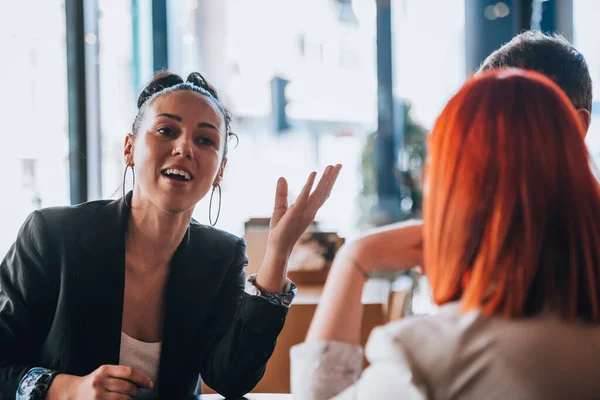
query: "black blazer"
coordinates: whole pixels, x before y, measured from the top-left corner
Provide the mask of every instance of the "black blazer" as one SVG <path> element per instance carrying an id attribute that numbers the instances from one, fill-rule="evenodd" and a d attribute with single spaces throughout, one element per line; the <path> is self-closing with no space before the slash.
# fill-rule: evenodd
<path id="1" fill-rule="evenodd" d="M 87 375 L 103 364 L 118 364 L 119 360 L 125 274 L 125 234 L 130 210 L 123 199 L 115 201 L 95 201 L 72 207 L 48 208 L 33 212 L 24 223 L 15 242 L 0 265 L 0 399 L 14 398 L 19 382 L 30 368 L 38 366 L 80 376 Z M 211 388 L 228 397 L 238 397 L 250 391 L 261 379 L 287 315 L 287 309 L 244 292 L 246 258 L 244 239 L 192 221 L 173 258 L 166 288 L 166 310 L 158 378 L 158 389 L 161 398 L 174 398 L 194 394 L 199 387 L 199 374 Z M 130 205 L 131 193 L 126 196 Z"/>

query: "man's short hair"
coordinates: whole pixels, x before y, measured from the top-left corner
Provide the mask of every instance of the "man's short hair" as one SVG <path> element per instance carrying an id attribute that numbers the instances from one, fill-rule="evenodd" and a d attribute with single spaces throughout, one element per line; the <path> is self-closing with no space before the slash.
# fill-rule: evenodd
<path id="1" fill-rule="evenodd" d="M 539 72 L 553 79 L 556 83 L 567 95 L 577 109 L 587 109 L 591 114 L 592 104 L 592 84 L 588 66 L 584 57 L 567 39 L 558 34 L 547 34 L 537 31 L 527 31 L 518 35 L 488 56 L 482 64 L 479 71 L 484 72 L 492 70 L 515 67 Z"/>

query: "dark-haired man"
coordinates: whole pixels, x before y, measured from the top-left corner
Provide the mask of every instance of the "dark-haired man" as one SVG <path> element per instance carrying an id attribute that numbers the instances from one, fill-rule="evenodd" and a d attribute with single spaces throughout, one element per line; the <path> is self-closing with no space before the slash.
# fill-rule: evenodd
<path id="1" fill-rule="evenodd" d="M 539 72 L 551 78 L 566 94 L 574 105 L 586 133 L 590 125 L 592 105 L 592 83 L 587 63 L 584 57 L 569 41 L 559 34 L 547 34 L 537 31 L 526 31 L 516 36 L 510 41 L 489 55 L 482 64 L 478 72 L 486 72 L 492 70 L 507 68 L 520 68 Z"/>

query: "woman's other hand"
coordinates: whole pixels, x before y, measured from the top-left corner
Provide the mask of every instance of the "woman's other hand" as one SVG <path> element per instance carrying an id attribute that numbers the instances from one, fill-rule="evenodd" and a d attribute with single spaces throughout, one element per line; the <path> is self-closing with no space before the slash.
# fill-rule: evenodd
<path id="1" fill-rule="evenodd" d="M 423 268 L 423 221 L 410 220 L 378 228 L 347 244 L 340 251 L 339 258 L 348 257 L 362 269 L 366 276 L 375 270 L 388 271 L 402 271 L 418 266 Z"/>
<path id="2" fill-rule="evenodd" d="M 100 367 L 90 374 L 86 376 L 82 377 L 64 374 L 60 374 L 55 377 L 51 384 L 45 400 L 63 399 L 74 400 L 129 400 L 140 395 L 140 388 L 151 388 L 155 386 L 148 377 L 140 372 L 128 366 L 112 365 L 105 365 Z"/>
<path id="3" fill-rule="evenodd" d="M 423 223 L 419 221 L 407 221 L 378 228 L 343 246 L 336 255 L 333 263 L 318 306 L 307 336 L 307 341 L 314 340 L 325 340 L 349 343 L 357 346 L 360 342 L 362 311 L 361 299 L 364 286 L 370 273 L 375 270 L 400 271 L 423 265 Z"/>

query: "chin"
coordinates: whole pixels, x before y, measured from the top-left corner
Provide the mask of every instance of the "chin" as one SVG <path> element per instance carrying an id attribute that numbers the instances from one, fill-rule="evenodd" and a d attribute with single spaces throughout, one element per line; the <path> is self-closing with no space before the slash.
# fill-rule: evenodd
<path id="1" fill-rule="evenodd" d="M 189 201 L 185 201 L 185 199 L 178 199 L 168 198 L 161 201 L 158 207 L 165 212 L 171 214 L 177 214 L 185 212 L 193 209 L 196 203 L 193 203 Z"/>

